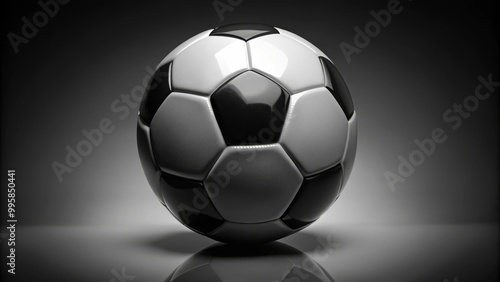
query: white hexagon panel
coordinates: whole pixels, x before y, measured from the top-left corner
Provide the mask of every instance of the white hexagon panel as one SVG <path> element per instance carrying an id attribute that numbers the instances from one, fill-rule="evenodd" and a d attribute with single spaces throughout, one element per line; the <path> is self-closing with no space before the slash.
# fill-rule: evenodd
<path id="1" fill-rule="evenodd" d="M 291 100 L 282 134 L 279 141 L 294 160 L 305 176 L 316 174 L 329 168 L 340 162 L 344 154 L 345 146 L 347 139 L 348 122 L 346 116 L 333 96 L 325 87 L 308 90 L 291 96 Z"/>
<path id="2" fill-rule="evenodd" d="M 302 44 L 308 48 L 312 51 L 318 56 L 328 58 L 321 50 L 305 39 L 293 33 L 286 30 L 280 29 L 281 28 L 276 28 L 279 32 L 282 35 L 290 38 Z"/>
<path id="3" fill-rule="evenodd" d="M 253 39 L 248 42 L 248 47 L 251 69 L 263 74 L 272 78 L 280 84 L 291 94 L 324 85 L 324 76 L 322 66 L 319 60 L 318 55 L 304 45 L 288 37 L 278 34 L 272 34 Z"/>
<path id="4" fill-rule="evenodd" d="M 245 41 L 229 37 L 215 36 L 210 36 L 196 42 L 184 50 L 174 59 L 172 69 L 172 86 L 174 91 L 192 93 L 208 96 L 220 86 L 229 78 L 249 68 Z"/>
<path id="5" fill-rule="evenodd" d="M 157 68 L 157 69 L 166 64 L 170 62 L 175 58 L 184 50 L 196 42 L 209 36 L 212 30 L 213 29 L 210 29 L 202 32 L 190 38 L 178 46 L 167 55 L 160 63 Z"/>
<path id="6" fill-rule="evenodd" d="M 216 208 L 224 219 L 232 222 L 247 223 L 261 223 L 277 219 L 284 214 L 294 197 L 303 181 L 303 177 L 293 162 L 279 144 L 270 145 L 236 146 L 227 147 L 222 154 L 204 182 L 205 188 Z"/>
<path id="7" fill-rule="evenodd" d="M 194 95 L 174 92 L 167 97 L 156 113 L 151 123 L 151 139 L 153 151 L 159 166 L 163 171 L 178 176 L 198 180 L 203 180 L 215 161 L 217 156 L 221 153 L 225 146 L 223 138 L 216 121 L 208 98 L 198 96 Z"/>

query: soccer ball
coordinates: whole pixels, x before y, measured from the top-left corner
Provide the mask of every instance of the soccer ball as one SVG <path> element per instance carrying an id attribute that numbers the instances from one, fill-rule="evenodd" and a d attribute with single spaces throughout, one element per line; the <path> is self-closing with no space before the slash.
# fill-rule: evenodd
<path id="1" fill-rule="evenodd" d="M 333 282 L 335 281 L 323 267 L 313 259 L 304 253 L 283 243 L 273 242 L 274 243 L 254 246 L 241 245 L 237 246 L 225 244 L 216 244 L 196 253 L 184 262 L 172 273 L 167 278 L 165 282 L 197 281 L 214 282 L 225 282 L 244 281 L 275 282 L 279 281 L 284 282 L 302 281 Z"/>
<path id="2" fill-rule="evenodd" d="M 340 74 L 329 58 L 312 44 L 290 32 L 262 24 L 232 24 L 203 32 L 191 38 L 169 53 L 156 69 L 141 103 L 137 131 L 139 155 L 148 181 L 159 200 L 179 221 L 192 230 L 221 242 L 234 243 L 256 243 L 273 241 L 305 228 L 320 217 L 339 196 L 352 170 L 356 148 L 356 116 L 348 89 Z"/>

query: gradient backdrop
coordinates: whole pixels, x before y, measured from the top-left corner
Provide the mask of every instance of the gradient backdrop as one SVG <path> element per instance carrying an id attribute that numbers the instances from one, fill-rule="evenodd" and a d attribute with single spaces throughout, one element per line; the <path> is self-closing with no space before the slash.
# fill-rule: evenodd
<path id="1" fill-rule="evenodd" d="M 498 155 L 499 110 L 498 87 L 455 131 L 443 119 L 443 113 L 474 93 L 480 75 L 486 78 L 490 73 L 495 81 L 499 81 L 498 6 L 492 2 L 435 4 L 422 1 L 401 0 L 402 11 L 391 19 L 360 53 L 352 55 L 349 64 L 338 45 L 343 42 L 353 45 L 356 25 L 361 28 L 374 19 L 369 11 L 386 9 L 388 1 L 244 1 L 225 14 L 222 22 L 210 1 L 73 1 L 60 7 L 59 12 L 15 53 L 7 37 L 8 32 L 20 34 L 24 16 L 30 19 L 41 8 L 34 0 L 29 3 L 2 3 L 3 39 L 2 43 L 1 154 L 2 180 L 7 169 L 16 169 L 18 227 L 67 226 L 126 226 L 139 229 L 149 226 L 177 226 L 175 219 L 158 203 L 143 174 L 136 147 L 135 132 L 137 108 L 122 120 L 110 107 L 112 102 L 141 84 L 149 66 L 154 69 L 167 53 L 188 38 L 204 30 L 232 22 L 261 22 L 291 31 L 307 39 L 327 54 L 337 66 L 350 89 L 358 117 L 358 152 L 353 172 L 345 190 L 337 202 L 312 228 L 329 231 L 334 225 L 357 224 L 359 233 L 364 233 L 363 226 L 384 225 L 429 225 L 489 224 L 492 228 L 491 252 L 486 255 L 490 263 L 498 265 L 498 218 L 499 198 Z M 448 137 L 405 182 L 396 184 L 395 192 L 390 189 L 384 176 L 385 171 L 397 172 L 399 154 L 406 158 L 416 147 L 414 139 L 430 138 L 433 128 L 443 128 Z M 97 128 L 102 118 L 110 118 L 116 128 L 70 173 L 64 174 L 62 183 L 58 180 L 51 166 L 54 161 L 65 163 L 66 146 L 72 147 L 85 138 L 81 131 Z M 24 241 L 19 242 L 19 253 L 32 240 L 43 237 L 29 236 L 26 231 Z M 25 250 L 25 260 L 36 257 L 42 262 L 44 256 Z M 5 224 L 5 195 L 6 189 L 2 188 L 2 224 Z M 455 272 L 436 276 L 441 281 L 459 273 L 460 269 Z M 478 273 L 479 277 L 497 277 L 498 273 Z M 103 265 L 108 276 L 114 265 Z"/>

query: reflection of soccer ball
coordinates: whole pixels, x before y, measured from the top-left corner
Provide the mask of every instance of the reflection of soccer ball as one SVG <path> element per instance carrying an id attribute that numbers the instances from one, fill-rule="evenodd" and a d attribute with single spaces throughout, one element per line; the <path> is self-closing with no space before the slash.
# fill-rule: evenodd
<path id="1" fill-rule="evenodd" d="M 288 282 L 301 281 L 334 282 L 334 280 L 327 271 L 323 269 L 321 265 L 302 252 L 294 248 L 279 242 L 272 243 L 258 246 L 236 246 L 224 244 L 215 244 L 193 255 L 179 266 L 164 282 L 198 281 L 213 282 L 256 281 L 262 282 L 269 281 L 277 281 Z"/>
<path id="2" fill-rule="evenodd" d="M 150 185 L 159 199 L 178 220 L 194 231 L 223 242 L 265 242 L 275 240 L 302 229 L 320 217 L 338 197 L 351 172 L 356 148 L 356 117 L 348 90 L 339 72 L 325 54 L 305 40 L 287 31 L 260 24 L 239 24 L 224 26 L 198 34 L 177 47 L 158 66 L 142 101 L 138 123 L 138 146 L 142 164 Z"/>

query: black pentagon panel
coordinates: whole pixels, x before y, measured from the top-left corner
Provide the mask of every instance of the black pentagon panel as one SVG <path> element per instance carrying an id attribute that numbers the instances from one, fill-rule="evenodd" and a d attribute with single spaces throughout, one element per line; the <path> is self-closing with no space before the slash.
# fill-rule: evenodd
<path id="1" fill-rule="evenodd" d="M 209 34 L 212 36 L 225 36 L 237 38 L 242 40 L 247 41 L 254 38 L 270 34 L 279 34 L 278 30 L 271 26 L 263 24 L 241 23 L 243 24 L 230 24 L 218 27 Z"/>
<path id="2" fill-rule="evenodd" d="M 294 232 L 300 231 L 301 230 L 313 223 L 314 221 L 307 222 L 303 221 L 297 220 L 287 215 L 281 218 L 282 222 L 290 228 L 294 230 Z"/>
<path id="3" fill-rule="evenodd" d="M 302 267 L 294 266 L 282 281 L 284 282 L 289 281 L 313 282 L 327 282 L 330 280 L 326 280 L 316 276 L 315 274 Z"/>
<path id="4" fill-rule="evenodd" d="M 253 257 L 259 257 L 268 258 L 277 262 L 284 260 L 291 265 L 290 270 L 293 264 L 288 258 L 289 257 L 303 259 L 304 253 L 295 248 L 280 242 L 277 241 L 266 244 L 241 244 L 237 245 L 225 244 L 214 244 L 196 253 L 194 257 L 206 258 L 203 260 L 199 260 L 200 264 L 209 259 L 212 264 L 215 258 L 224 258 L 226 262 L 232 263 L 233 258 L 250 258 L 247 260 L 251 261 Z"/>
<path id="5" fill-rule="evenodd" d="M 224 221 L 213 205 L 201 182 L 162 173 L 160 182 L 160 186 L 164 202 L 172 213 L 183 223 L 187 226 L 201 233 L 208 233 L 214 230 L 221 225 Z"/>
<path id="6" fill-rule="evenodd" d="M 260 223 L 254 223 L 250 224 L 238 223 L 227 221 L 219 228 L 207 235 L 209 237 L 224 243 L 237 244 L 248 244 L 265 243 L 273 241 L 293 233 L 293 231 L 280 220 L 277 220 Z"/>
<path id="7" fill-rule="evenodd" d="M 163 205 L 163 201 L 160 189 L 159 190 L 160 174 L 161 174 L 160 169 L 155 161 L 151 146 L 150 132 L 150 128 L 144 123 L 139 116 L 137 126 L 137 139 L 138 151 L 143 170 L 150 186 L 159 200 Z"/>
<path id="8" fill-rule="evenodd" d="M 283 127 L 289 100 L 289 94 L 278 85 L 272 81 L 265 77 L 252 71 L 247 71 L 234 78 L 218 89 L 211 97 L 211 103 L 217 120 L 226 143 L 230 145 L 255 144 L 265 144 L 276 143 L 279 139 Z"/>
<path id="9" fill-rule="evenodd" d="M 330 206 L 336 199 L 341 188 L 341 183 L 343 171 L 340 164 L 332 168 L 313 176 L 306 178 L 303 183 L 294 200 L 287 211 L 282 218 L 283 222 L 293 228 L 308 223 L 312 222 L 319 218 Z"/>
<path id="10" fill-rule="evenodd" d="M 323 57 L 319 57 L 321 62 L 325 73 L 325 84 L 326 88 L 330 91 L 337 101 L 343 110 L 348 120 L 354 112 L 354 107 L 350 93 L 345 82 L 337 68 L 327 59 Z"/>
<path id="11" fill-rule="evenodd" d="M 164 65 L 157 69 L 151 78 L 145 91 L 140 107 L 140 115 L 146 124 L 150 124 L 154 116 L 158 109 L 166 98 L 172 91 L 169 83 L 171 63 L 169 63 Z"/>

